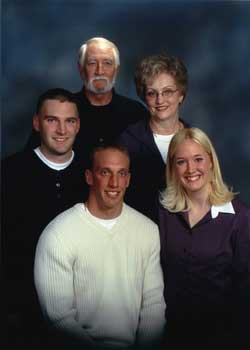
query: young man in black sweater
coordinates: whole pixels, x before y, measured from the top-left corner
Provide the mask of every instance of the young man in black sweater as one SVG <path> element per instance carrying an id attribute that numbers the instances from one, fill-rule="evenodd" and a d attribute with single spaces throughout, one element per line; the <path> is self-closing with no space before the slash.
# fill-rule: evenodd
<path id="1" fill-rule="evenodd" d="M 4 276 L 6 282 L 7 296 L 9 344 L 31 346 L 41 343 L 38 335 L 42 335 L 42 323 L 40 319 L 40 312 L 33 283 L 33 266 L 36 244 L 42 231 L 53 218 L 76 203 L 84 201 L 87 186 L 84 181 L 84 165 L 77 161 L 72 148 L 77 134 L 80 128 L 80 121 L 75 96 L 69 91 L 62 89 L 50 89 L 39 97 L 36 112 L 33 118 L 34 129 L 39 132 L 41 140 L 40 146 L 33 149 L 28 149 L 10 156 L 2 161 L 2 221 Z"/>

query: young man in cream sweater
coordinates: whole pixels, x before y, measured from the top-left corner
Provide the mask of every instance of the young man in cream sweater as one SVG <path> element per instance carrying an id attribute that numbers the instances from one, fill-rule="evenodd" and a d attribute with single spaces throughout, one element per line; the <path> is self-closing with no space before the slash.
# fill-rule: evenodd
<path id="1" fill-rule="evenodd" d="M 101 146 L 92 152 L 91 165 L 85 174 L 90 190 L 86 203 L 79 203 L 57 216 L 43 232 L 38 243 L 35 260 L 35 283 L 42 311 L 51 328 L 55 329 L 64 338 L 70 339 L 71 344 L 80 345 L 82 349 L 113 349 L 144 348 L 159 344 L 165 322 L 164 316 L 165 306 L 163 295 L 163 281 L 159 258 L 160 243 L 157 225 L 147 218 L 124 203 L 123 198 L 130 179 L 128 153 L 122 147 L 112 146 Z"/>

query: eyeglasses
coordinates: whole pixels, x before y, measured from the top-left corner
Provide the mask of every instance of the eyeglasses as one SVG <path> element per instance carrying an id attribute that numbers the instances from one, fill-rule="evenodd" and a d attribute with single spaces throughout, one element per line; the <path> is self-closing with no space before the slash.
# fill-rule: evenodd
<path id="1" fill-rule="evenodd" d="M 174 89 L 164 89 L 164 90 L 160 92 L 155 90 L 150 90 L 146 91 L 146 97 L 150 99 L 155 99 L 161 96 L 166 99 L 167 98 L 171 98 L 174 94 L 174 93 L 178 91 L 178 89 L 172 90 Z"/>

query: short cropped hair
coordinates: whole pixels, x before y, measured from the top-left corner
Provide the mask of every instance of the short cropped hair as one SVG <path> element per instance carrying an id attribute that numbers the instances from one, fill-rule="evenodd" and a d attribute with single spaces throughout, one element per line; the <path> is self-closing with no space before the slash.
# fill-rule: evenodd
<path id="1" fill-rule="evenodd" d="M 157 76 L 162 73 L 170 74 L 174 79 L 182 95 L 185 97 L 187 93 L 188 85 L 188 74 L 187 69 L 183 62 L 178 58 L 173 56 L 169 56 L 165 54 L 155 55 L 149 56 L 145 58 L 140 62 L 136 68 L 134 78 L 136 87 L 137 95 L 145 102 L 145 94 L 147 85 L 149 81 Z"/>
<path id="2" fill-rule="evenodd" d="M 124 154 L 128 159 L 130 164 L 130 158 L 128 150 L 123 146 L 119 144 L 115 143 L 100 143 L 100 144 L 94 147 L 91 151 L 89 155 L 88 164 L 87 162 L 87 167 L 89 170 L 93 170 L 96 153 L 107 150 L 113 150 L 118 151 Z"/>
<path id="3" fill-rule="evenodd" d="M 197 128 L 184 128 L 175 134 L 170 143 L 168 152 L 166 168 L 166 175 L 167 189 L 162 193 L 161 204 L 167 209 L 172 212 L 188 211 L 191 207 L 191 202 L 185 190 L 176 177 L 174 167 L 175 161 L 175 157 L 178 146 L 186 140 L 192 140 L 201 146 L 209 156 L 211 160 L 212 166 L 211 191 L 209 195 L 209 200 L 211 205 L 221 205 L 232 200 L 236 194 L 231 191 L 223 181 L 217 154 L 208 136 L 201 130 Z"/>
<path id="4" fill-rule="evenodd" d="M 85 63 L 86 54 L 88 46 L 93 43 L 99 44 L 103 44 L 109 48 L 111 48 L 113 51 L 114 56 L 115 60 L 115 65 L 116 67 L 120 65 L 120 56 L 119 51 L 116 45 L 112 42 L 104 38 L 100 37 L 95 37 L 88 40 L 80 47 L 78 57 L 78 65 L 79 63 L 80 67 L 83 67 Z"/>
<path id="5" fill-rule="evenodd" d="M 77 101 L 75 95 L 71 92 L 67 90 L 60 88 L 54 88 L 46 91 L 42 94 L 39 96 L 36 108 L 36 114 L 39 115 L 41 111 L 43 105 L 46 100 L 57 100 L 61 102 L 65 102 L 66 101 L 76 104 L 76 107 L 78 107 L 77 105 Z"/>

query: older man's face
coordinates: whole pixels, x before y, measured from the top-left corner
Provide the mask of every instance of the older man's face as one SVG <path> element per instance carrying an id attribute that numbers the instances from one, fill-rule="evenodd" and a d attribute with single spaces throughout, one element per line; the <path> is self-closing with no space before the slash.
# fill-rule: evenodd
<path id="1" fill-rule="evenodd" d="M 115 80 L 119 67 L 116 67 L 114 54 L 113 49 L 102 44 L 93 43 L 88 46 L 86 54 L 86 58 L 84 63 L 84 67 L 82 67 L 81 73 L 84 79 L 85 83 L 85 88 L 97 94 L 102 94 L 107 92 L 111 90 L 115 84 Z"/>

